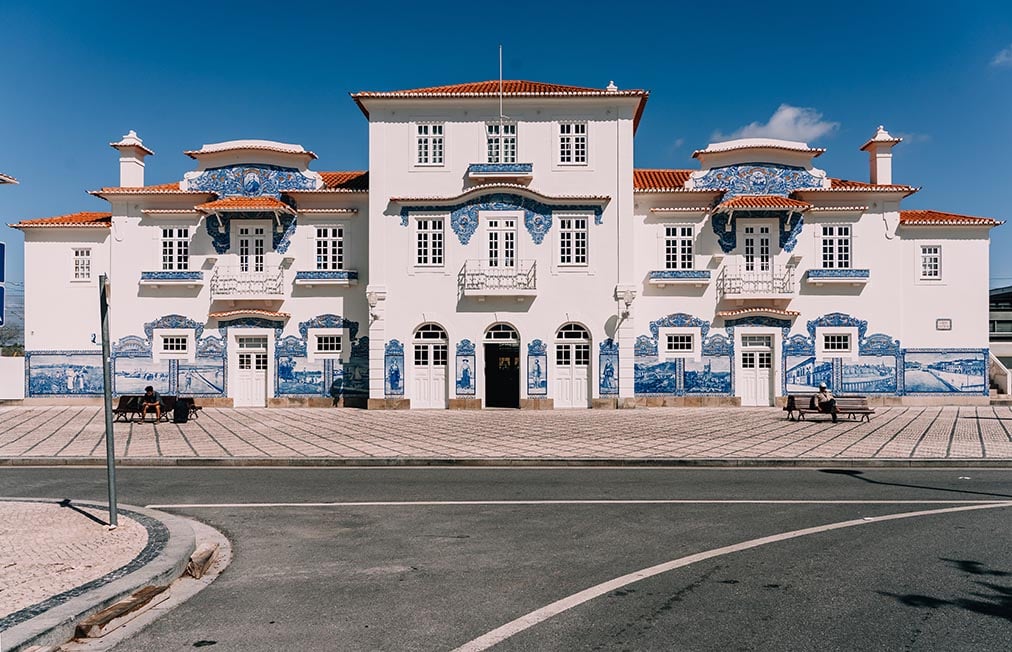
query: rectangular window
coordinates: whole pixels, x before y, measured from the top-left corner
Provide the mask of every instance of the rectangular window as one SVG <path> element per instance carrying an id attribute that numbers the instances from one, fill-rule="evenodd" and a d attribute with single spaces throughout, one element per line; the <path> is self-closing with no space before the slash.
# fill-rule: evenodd
<path id="1" fill-rule="evenodd" d="M 517 146 L 516 125 L 507 123 L 487 123 L 487 163 L 517 163 Z"/>
<path id="2" fill-rule="evenodd" d="M 316 270 L 344 270 L 344 252 L 343 227 L 317 227 L 316 232 Z"/>
<path id="3" fill-rule="evenodd" d="M 920 251 L 920 279 L 936 280 L 941 278 L 941 247 L 937 245 L 931 245 L 929 246 L 921 246 Z"/>
<path id="4" fill-rule="evenodd" d="M 588 220 L 584 217 L 564 217 L 559 219 L 559 265 L 586 265 L 588 260 Z"/>
<path id="5" fill-rule="evenodd" d="M 666 351 L 671 352 L 676 352 L 693 351 L 693 336 L 690 334 L 681 335 L 677 334 L 668 334 L 666 337 Z"/>
<path id="6" fill-rule="evenodd" d="M 188 349 L 188 338 L 185 336 L 162 336 L 162 353 L 186 353 Z"/>
<path id="7" fill-rule="evenodd" d="M 162 270 L 188 270 L 189 252 L 189 229 L 185 228 L 162 228 Z"/>
<path id="8" fill-rule="evenodd" d="M 573 122 L 571 123 L 560 123 L 559 128 L 559 163 L 585 165 L 587 161 L 587 122 Z"/>
<path id="9" fill-rule="evenodd" d="M 443 219 L 421 219 L 416 221 L 416 265 L 423 266 L 443 266 Z"/>
<path id="10" fill-rule="evenodd" d="M 849 334 L 827 334 L 823 336 L 823 350 L 826 352 L 851 352 L 851 340 Z"/>
<path id="11" fill-rule="evenodd" d="M 572 351 L 570 346 L 558 346 L 556 349 L 556 364 L 559 366 L 571 366 L 572 362 Z"/>
<path id="12" fill-rule="evenodd" d="M 693 246 L 694 242 L 694 230 L 692 226 L 665 226 L 665 269 L 673 270 L 678 269 L 694 269 L 694 264 Z"/>
<path id="13" fill-rule="evenodd" d="M 341 353 L 342 349 L 342 339 L 340 335 L 318 335 L 316 338 L 316 353 Z"/>
<path id="14" fill-rule="evenodd" d="M 90 280 L 92 272 L 91 259 L 91 249 L 87 248 L 75 248 L 73 251 L 73 280 Z"/>
<path id="15" fill-rule="evenodd" d="M 757 271 L 766 272 L 771 271 L 771 256 L 770 227 L 766 226 L 756 227 L 749 226 L 744 228 L 744 243 L 743 248 L 744 254 L 745 272 L 752 272 Z"/>
<path id="16" fill-rule="evenodd" d="M 851 239 L 851 227 L 847 225 L 827 225 L 822 227 L 822 268 L 826 269 L 843 268 L 850 268 L 852 264 L 851 259 L 852 244 Z"/>
<path id="17" fill-rule="evenodd" d="M 437 123 L 432 124 L 420 124 L 416 125 L 417 130 L 416 135 L 417 154 L 416 163 L 420 165 L 444 165 L 444 125 Z"/>

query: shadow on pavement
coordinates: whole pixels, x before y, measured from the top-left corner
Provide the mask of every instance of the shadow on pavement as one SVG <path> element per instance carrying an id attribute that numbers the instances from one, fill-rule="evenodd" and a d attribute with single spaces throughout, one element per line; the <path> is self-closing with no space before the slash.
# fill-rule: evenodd
<path id="1" fill-rule="evenodd" d="M 60 507 L 68 508 L 103 526 L 108 526 L 107 522 L 90 513 L 83 510 L 71 504 L 71 499 L 65 498 L 58 503 Z"/>
<path id="2" fill-rule="evenodd" d="M 882 591 L 876 592 L 881 595 L 893 598 L 902 604 L 911 607 L 936 609 L 944 607 L 955 607 L 986 616 L 1012 621 L 1012 588 L 990 582 L 976 581 L 976 585 L 982 587 L 982 591 L 972 593 L 971 597 L 948 600 L 919 594 L 898 594 Z M 1008 572 L 991 569 L 976 561 L 941 558 L 944 562 L 954 565 L 960 570 L 972 575 L 1009 576 Z"/>
<path id="3" fill-rule="evenodd" d="M 864 477 L 863 472 L 858 470 L 844 469 L 820 469 L 819 472 L 828 474 L 849 476 L 867 483 L 892 486 L 912 488 L 963 494 L 987 496 L 1001 498 L 1012 498 L 1012 495 L 1006 494 L 995 493 L 966 490 L 901 483 L 882 481 Z"/>

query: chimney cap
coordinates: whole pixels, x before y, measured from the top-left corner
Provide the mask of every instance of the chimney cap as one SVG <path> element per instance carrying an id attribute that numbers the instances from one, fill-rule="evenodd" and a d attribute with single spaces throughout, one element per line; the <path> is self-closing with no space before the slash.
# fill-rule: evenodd
<path id="1" fill-rule="evenodd" d="M 618 88 L 614 81 L 610 81 L 605 90 L 610 93 L 617 93 L 619 89 Z"/>
<path id="2" fill-rule="evenodd" d="M 904 139 L 891 136 L 885 129 L 883 125 L 879 125 L 874 136 L 865 143 L 859 150 L 865 151 L 873 147 L 885 146 L 889 148 L 901 142 Z"/>
<path id="3" fill-rule="evenodd" d="M 154 152 L 145 146 L 140 138 L 134 130 L 130 130 L 119 142 L 110 143 L 109 145 L 123 153 L 127 150 L 132 149 L 139 150 L 141 157 L 145 155 L 154 155 Z"/>

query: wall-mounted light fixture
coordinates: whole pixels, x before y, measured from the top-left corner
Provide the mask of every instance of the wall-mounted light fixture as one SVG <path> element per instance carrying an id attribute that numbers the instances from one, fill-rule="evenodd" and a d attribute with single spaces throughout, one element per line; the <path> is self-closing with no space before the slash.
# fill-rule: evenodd
<path id="1" fill-rule="evenodd" d="M 629 288 L 627 288 L 621 291 L 620 298 L 624 306 L 620 314 L 621 318 L 625 319 L 629 317 L 631 307 L 636 295 L 635 291 Z"/>
<path id="2" fill-rule="evenodd" d="M 379 318 L 375 310 L 378 304 L 379 300 L 379 296 L 377 292 L 373 291 L 368 291 L 366 294 L 367 303 L 369 307 L 369 311 L 370 317 L 374 319 Z"/>

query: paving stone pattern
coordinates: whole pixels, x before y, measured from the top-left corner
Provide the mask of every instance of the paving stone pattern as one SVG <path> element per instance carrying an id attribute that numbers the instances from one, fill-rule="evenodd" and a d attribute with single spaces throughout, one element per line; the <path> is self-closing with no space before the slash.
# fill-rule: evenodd
<path id="1" fill-rule="evenodd" d="M 27 618 L 15 618 L 19 613 L 52 597 L 92 583 L 129 564 L 148 546 L 149 538 L 146 527 L 123 513 L 118 516 L 118 528 L 110 532 L 103 523 L 108 517 L 108 510 L 80 506 L 76 508 L 95 517 L 100 523 L 71 508 L 53 503 L 0 501 L 0 521 L 4 522 L 0 541 L 0 631 Z"/>
<path id="2" fill-rule="evenodd" d="M 631 410 L 518 411 L 514 410 L 453 411 L 367 411 L 351 409 L 203 409 L 201 417 L 186 424 L 115 423 L 115 441 L 118 458 L 433 458 L 442 459 L 563 458 L 644 459 L 690 458 L 1012 459 L 1012 408 L 1005 406 L 973 407 L 880 407 L 869 422 L 788 421 L 780 409 L 642 408 Z M 98 407 L 39 407 L 0 407 L 0 458 L 105 457 L 103 417 Z"/>

